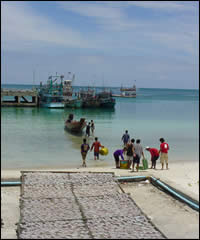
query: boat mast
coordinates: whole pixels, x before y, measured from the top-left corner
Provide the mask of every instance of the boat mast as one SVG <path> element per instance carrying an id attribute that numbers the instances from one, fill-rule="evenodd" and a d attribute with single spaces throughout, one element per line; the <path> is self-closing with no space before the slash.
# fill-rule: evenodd
<path id="1" fill-rule="evenodd" d="M 133 88 L 137 89 L 136 88 L 136 80 L 134 80 L 135 84 L 134 83 Z"/>
<path id="2" fill-rule="evenodd" d="M 33 86 L 32 88 L 34 91 L 35 87 L 35 68 L 33 71 Z"/>

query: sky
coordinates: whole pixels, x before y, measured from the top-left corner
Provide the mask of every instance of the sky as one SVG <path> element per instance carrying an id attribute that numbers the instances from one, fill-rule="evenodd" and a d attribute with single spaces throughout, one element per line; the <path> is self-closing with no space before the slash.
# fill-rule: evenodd
<path id="1" fill-rule="evenodd" d="M 34 84 L 45 83 L 50 75 L 57 73 L 68 78 L 68 72 L 75 73 L 74 86 L 99 86 L 110 87 L 131 86 L 135 83 L 137 88 L 166 88 L 199 89 L 199 1 L 87 1 L 1 1 L 1 84 Z"/>

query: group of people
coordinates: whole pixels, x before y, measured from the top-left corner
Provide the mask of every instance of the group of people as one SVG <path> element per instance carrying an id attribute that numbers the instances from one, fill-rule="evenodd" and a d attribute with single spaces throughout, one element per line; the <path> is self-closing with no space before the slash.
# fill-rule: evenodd
<path id="1" fill-rule="evenodd" d="M 90 149 L 90 147 L 88 143 L 87 142 L 86 138 L 83 139 L 83 144 L 81 146 L 81 153 L 83 162 L 82 165 L 84 167 L 86 167 L 86 157 L 89 150 L 92 151 L 94 147 L 94 160 L 98 160 L 99 158 L 99 153 L 100 147 L 104 147 L 103 144 L 102 146 L 100 142 L 99 142 L 97 137 L 95 137 L 95 140 L 92 145 Z"/>
<path id="2" fill-rule="evenodd" d="M 95 127 L 94 122 L 92 119 L 91 122 L 88 123 L 86 127 L 86 134 L 84 134 L 88 137 L 90 137 L 90 130 L 91 130 L 93 137 L 94 135 L 94 131 Z"/>
<path id="3" fill-rule="evenodd" d="M 128 130 L 126 130 L 121 139 L 123 141 L 124 147 L 123 149 L 119 149 L 114 152 L 113 155 L 115 160 L 116 168 L 120 168 L 120 158 L 125 161 L 124 156 L 125 156 L 129 163 L 129 168 L 131 168 L 133 172 L 139 170 L 139 166 L 141 157 L 145 158 L 143 150 L 143 146 L 141 144 L 141 140 L 139 139 L 135 140 L 134 138 L 130 139 L 130 135 L 128 134 Z M 164 138 L 160 138 L 160 149 L 152 148 L 148 146 L 145 149 L 150 152 L 151 156 L 151 169 L 156 169 L 156 162 L 160 156 L 160 161 L 162 165 L 162 171 L 164 168 L 164 163 L 166 163 L 166 169 L 168 169 L 168 153 L 169 147 L 168 143 L 165 142 Z M 95 140 L 90 148 L 89 144 L 87 142 L 86 138 L 83 139 L 83 143 L 81 146 L 81 153 L 83 162 L 82 166 L 86 168 L 86 157 L 89 150 L 92 151 L 94 148 L 94 160 L 98 160 L 99 158 L 99 151 L 101 147 L 105 147 L 99 142 L 97 137 L 95 137 Z M 91 120 L 88 124 L 86 128 L 86 136 L 90 136 L 90 128 L 92 132 L 93 135 L 94 133 L 94 129 L 95 129 L 93 120 Z"/>
<path id="4" fill-rule="evenodd" d="M 134 171 L 136 165 L 136 171 L 138 171 L 141 157 L 143 156 L 143 159 L 145 159 L 143 148 L 141 144 L 141 140 L 139 139 L 136 140 L 136 145 L 135 143 L 135 139 L 130 139 L 130 135 L 128 134 L 128 130 L 126 130 L 121 139 L 122 140 L 124 144 L 124 148 L 116 150 L 113 154 L 115 160 L 116 168 L 120 168 L 120 156 L 123 161 L 124 159 L 124 155 L 126 155 L 126 160 L 130 161 L 129 162 L 129 168 L 131 168 L 133 172 Z M 160 138 L 160 148 L 159 150 L 155 148 L 150 148 L 148 145 L 145 149 L 150 152 L 151 156 L 151 169 L 156 169 L 156 162 L 160 156 L 160 161 L 162 165 L 162 171 L 164 168 L 164 163 L 166 163 L 166 169 L 168 169 L 168 153 L 169 147 L 168 143 L 165 142 L 164 138 Z"/>

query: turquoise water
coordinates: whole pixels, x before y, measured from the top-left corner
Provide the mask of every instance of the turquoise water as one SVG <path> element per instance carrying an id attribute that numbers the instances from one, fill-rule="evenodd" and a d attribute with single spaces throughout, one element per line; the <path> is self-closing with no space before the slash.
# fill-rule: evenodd
<path id="1" fill-rule="evenodd" d="M 133 99 L 121 98 L 116 98 L 116 102 L 115 109 L 56 109 L 34 108 L 25 108 L 5 107 L 1 108 L 1 157 L 2 169 L 49 168 L 57 168 L 78 167 L 81 165 L 80 147 L 83 136 L 72 135 L 64 130 L 64 119 L 72 112 L 77 120 L 84 116 L 89 121 L 93 119 L 96 127 L 95 134 L 104 146 L 108 147 L 110 153 L 106 156 L 101 156 L 98 162 L 94 161 L 92 152 L 88 154 L 87 159 L 88 166 L 114 166 L 114 162 L 112 154 L 115 150 L 122 147 L 121 136 L 127 128 L 132 138 L 140 138 L 143 146 L 159 147 L 159 138 L 164 137 L 170 146 L 169 157 L 169 162 L 192 161 L 198 161 L 199 155 L 199 90 L 159 89 L 137 89 L 137 98 Z M 33 87 L 30 85 L 2 85 L 3 88 L 19 88 L 23 89 Z M 110 89 L 115 93 L 119 93 L 119 87 Z M 94 137 L 89 137 L 88 142 L 92 144 Z M 149 160 L 150 156 L 145 150 L 145 155 Z"/>

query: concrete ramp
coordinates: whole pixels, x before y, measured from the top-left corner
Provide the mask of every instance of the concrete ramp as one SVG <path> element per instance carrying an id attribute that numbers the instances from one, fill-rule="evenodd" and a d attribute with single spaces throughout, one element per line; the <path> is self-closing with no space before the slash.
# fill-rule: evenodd
<path id="1" fill-rule="evenodd" d="M 158 230 L 138 207 L 130 196 L 122 191 L 117 181 L 112 173 L 70 172 L 33 172 L 22 172 L 21 179 L 22 183 L 21 187 L 20 208 L 20 220 L 18 226 L 18 239 L 39 239 L 43 238 L 48 239 L 133 239 L 162 239 L 166 237 Z"/>

